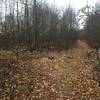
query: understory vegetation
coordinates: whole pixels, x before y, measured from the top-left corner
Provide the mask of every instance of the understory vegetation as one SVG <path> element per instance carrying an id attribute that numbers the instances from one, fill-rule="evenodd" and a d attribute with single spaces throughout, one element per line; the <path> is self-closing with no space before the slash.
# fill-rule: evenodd
<path id="1" fill-rule="evenodd" d="M 72 7 L 68 2 L 66 8 L 62 10 L 57 8 L 55 4 L 51 5 L 45 0 L 1 0 L 0 3 L 0 100 L 100 100 L 100 30 L 99 25 L 100 27 L 100 3 L 99 1 L 92 7 L 87 4 L 86 6 L 77 11 Z"/>

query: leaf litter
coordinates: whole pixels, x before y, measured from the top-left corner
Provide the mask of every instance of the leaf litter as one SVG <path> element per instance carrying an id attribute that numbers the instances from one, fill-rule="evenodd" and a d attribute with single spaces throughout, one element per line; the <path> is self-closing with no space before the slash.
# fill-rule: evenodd
<path id="1" fill-rule="evenodd" d="M 90 60 L 84 58 L 83 55 L 90 49 L 88 45 L 82 41 L 78 41 L 77 45 L 73 48 L 68 51 L 69 52 L 64 51 L 56 52 L 58 51 L 50 52 L 42 52 L 44 53 L 35 52 L 31 53 L 26 50 L 25 52 L 19 50 L 15 51 L 19 53 L 12 55 L 15 57 L 13 57 L 8 60 L 8 55 L 6 60 L 4 57 L 3 61 L 0 57 L 0 100 L 100 100 L 100 88 L 98 82 L 92 78 L 94 74 L 93 72 L 93 68 L 94 64 L 89 61 Z M 10 60 L 13 59 L 12 61 Z"/>

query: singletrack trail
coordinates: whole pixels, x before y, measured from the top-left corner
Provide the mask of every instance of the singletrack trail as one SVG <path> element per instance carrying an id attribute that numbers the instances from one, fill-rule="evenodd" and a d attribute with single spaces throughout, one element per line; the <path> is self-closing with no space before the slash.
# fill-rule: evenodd
<path id="1" fill-rule="evenodd" d="M 51 91 L 55 93 L 56 95 L 51 99 L 56 100 L 54 99 L 61 100 L 100 100 L 100 89 L 98 85 L 98 83 L 93 80 L 93 64 L 85 57 L 87 52 L 90 50 L 89 46 L 85 43 L 81 41 L 78 41 L 76 46 L 67 52 L 67 53 L 63 51 L 64 52 L 57 53 L 59 52 L 51 52 L 47 55 L 52 56 L 54 56 L 55 59 L 53 60 L 48 60 L 48 58 L 42 58 L 39 62 L 42 62 L 43 69 L 42 69 L 44 73 L 48 76 L 49 71 L 50 73 L 50 75 L 55 79 L 56 83 L 49 83 L 46 79 L 45 81 L 48 85 L 51 84 L 51 87 L 47 87 L 51 89 Z M 42 63 L 38 63 L 40 64 Z"/>
<path id="2" fill-rule="evenodd" d="M 46 51 L 41 53 L 39 52 L 33 51 L 35 52 L 31 53 L 28 51 L 23 52 L 22 50 L 18 52 L 17 56 L 18 62 L 19 65 L 16 67 L 15 67 L 17 70 L 17 67 L 19 68 L 17 72 L 16 71 L 14 68 L 14 73 L 8 73 L 9 75 L 0 78 L 0 100 L 100 100 L 100 88 L 98 84 L 99 83 L 94 80 L 93 79 L 93 68 L 94 64 L 86 58 L 86 54 L 90 49 L 88 45 L 86 43 L 79 40 L 75 46 L 67 51 L 63 51 L 57 52 L 59 51 L 48 52 Z"/>

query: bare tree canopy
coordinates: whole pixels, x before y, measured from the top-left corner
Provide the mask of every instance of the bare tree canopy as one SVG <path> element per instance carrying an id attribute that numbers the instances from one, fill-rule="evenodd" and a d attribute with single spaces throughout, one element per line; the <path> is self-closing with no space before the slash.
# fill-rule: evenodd
<path id="1" fill-rule="evenodd" d="M 40 48 L 54 46 L 55 48 L 62 47 L 67 47 L 70 40 L 72 41 L 73 39 L 70 38 L 74 37 L 73 38 L 77 38 L 77 34 L 78 26 L 76 19 L 76 15 L 74 9 L 73 10 L 70 6 L 66 8 L 62 15 L 56 7 L 48 5 L 49 4 L 44 1 L 34 0 L 3 0 L 1 1 L 0 18 L 0 33 L 1 31 L 2 35 L 0 35 L 0 46 L 8 46 L 25 45 L 30 46 L 33 48 Z M 73 34 L 71 33 L 75 32 L 75 34 Z M 69 34 L 70 32 L 71 34 Z M 77 39 L 74 39 L 75 40 Z"/>

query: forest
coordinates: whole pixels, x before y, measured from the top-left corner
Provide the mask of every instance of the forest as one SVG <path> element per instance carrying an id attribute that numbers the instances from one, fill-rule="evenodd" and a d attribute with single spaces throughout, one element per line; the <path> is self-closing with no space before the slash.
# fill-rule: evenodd
<path id="1" fill-rule="evenodd" d="M 95 4 L 91 6 L 88 4 L 88 0 L 86 5 L 77 11 L 74 8 L 68 0 L 66 0 L 66 7 L 63 9 L 58 8 L 54 0 L 53 4 L 48 3 L 46 0 L 0 0 L 0 100 L 100 100 L 100 25 L 100 1 L 98 0 Z"/>
<path id="2" fill-rule="evenodd" d="M 0 20 L 1 24 L 0 23 L 1 28 L 0 45 L 2 47 L 6 47 L 8 48 L 12 46 L 30 46 L 35 49 L 38 48 L 45 48 L 54 46 L 52 47 L 56 48 L 63 48 L 68 47 L 67 44 L 67 42 L 72 42 L 76 41 L 78 33 L 78 25 L 74 9 L 73 10 L 70 6 L 66 8 L 62 15 L 60 15 L 60 11 L 55 7 L 55 5 L 50 6 L 44 1 L 39 2 L 41 1 L 27 0 L 8 0 L 8 3 L 7 1 L 3 2 L 1 1 L 1 16 Z M 3 3 L 5 8 L 2 7 L 3 6 L 2 2 Z"/>

